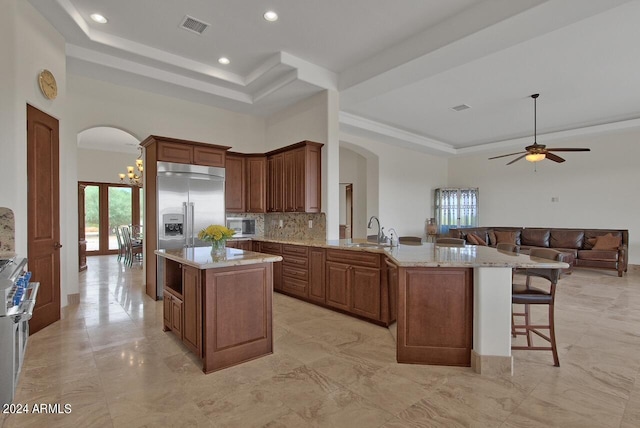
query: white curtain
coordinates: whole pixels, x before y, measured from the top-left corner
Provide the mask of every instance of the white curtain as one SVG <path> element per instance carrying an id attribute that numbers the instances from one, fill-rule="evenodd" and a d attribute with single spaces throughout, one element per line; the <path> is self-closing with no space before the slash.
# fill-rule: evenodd
<path id="1" fill-rule="evenodd" d="M 478 202 L 479 188 L 441 188 L 435 190 L 435 212 L 440 234 L 448 234 L 450 228 L 454 228 L 477 227 L 479 223 L 478 218 Z"/>

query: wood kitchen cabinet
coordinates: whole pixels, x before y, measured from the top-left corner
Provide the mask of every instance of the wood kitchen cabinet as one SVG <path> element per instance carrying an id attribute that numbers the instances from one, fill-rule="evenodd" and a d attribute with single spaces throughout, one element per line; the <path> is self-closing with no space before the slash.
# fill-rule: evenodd
<path id="1" fill-rule="evenodd" d="M 145 237 L 144 259 L 145 269 L 145 284 L 146 294 L 154 299 L 160 298 L 157 294 L 157 261 L 155 253 L 158 238 L 157 197 L 157 163 L 161 161 L 218 167 L 225 167 L 226 152 L 229 147 L 159 136 L 151 135 L 140 143 L 144 150 L 144 198 L 145 208 L 144 213 Z"/>
<path id="2" fill-rule="evenodd" d="M 183 309 L 183 303 L 181 299 L 167 290 L 163 291 L 163 322 L 164 320 L 163 330 L 166 331 L 171 330 L 179 339 L 183 339 L 182 333 Z"/>
<path id="3" fill-rule="evenodd" d="M 226 157 L 225 166 L 225 208 L 227 212 L 243 213 L 246 211 L 245 194 L 246 181 L 245 178 L 246 174 L 245 167 L 245 156 L 228 153 Z"/>
<path id="4" fill-rule="evenodd" d="M 282 244 L 278 243 L 266 242 L 260 242 L 260 247 L 258 251 L 263 253 L 282 256 Z M 273 286 L 274 290 L 280 291 L 283 289 L 282 276 L 282 262 L 273 262 Z"/>
<path id="5" fill-rule="evenodd" d="M 300 212 L 317 213 L 321 211 L 321 154 L 322 144 L 309 141 L 304 141 L 293 145 L 267 153 L 268 175 L 268 195 L 267 206 L 269 212 Z"/>
<path id="6" fill-rule="evenodd" d="M 282 244 L 282 290 L 288 293 L 305 298 L 308 297 L 309 274 L 308 269 L 308 248 L 305 246 Z"/>
<path id="7" fill-rule="evenodd" d="M 267 211 L 266 198 L 267 161 L 265 155 L 246 155 L 235 153 L 228 153 L 226 157 L 225 188 L 225 197 L 226 211 L 240 213 L 248 212 L 253 213 L 263 213 Z"/>
<path id="8" fill-rule="evenodd" d="M 308 298 L 321 303 L 325 303 L 326 294 L 325 271 L 325 266 L 326 262 L 325 251 L 323 248 L 318 248 L 310 247 L 309 250 L 308 262 L 309 268 L 309 281 Z"/>
<path id="9" fill-rule="evenodd" d="M 245 239 L 239 239 L 237 240 L 230 240 L 226 242 L 226 247 L 231 248 L 235 248 L 248 251 L 252 251 L 253 246 L 251 240 Z"/>
<path id="10" fill-rule="evenodd" d="M 353 251 L 328 249 L 326 253 L 326 304 L 344 310 L 357 315 L 375 320 L 381 321 L 381 300 L 382 294 L 380 260 L 380 254 Z"/>

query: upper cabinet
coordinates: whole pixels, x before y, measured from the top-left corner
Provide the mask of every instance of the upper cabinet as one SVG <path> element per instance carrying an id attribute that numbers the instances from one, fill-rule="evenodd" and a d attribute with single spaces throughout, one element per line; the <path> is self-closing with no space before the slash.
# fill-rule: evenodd
<path id="1" fill-rule="evenodd" d="M 225 167 L 225 153 L 230 147 L 213 145 L 164 137 L 150 136 L 140 144 L 146 147 L 150 144 L 156 144 L 156 161 L 163 161 L 188 164 L 218 167 Z"/>
<path id="2" fill-rule="evenodd" d="M 266 212 L 266 167 L 267 161 L 265 155 L 247 155 L 236 153 L 229 153 L 226 158 L 225 191 L 226 211 L 240 213 L 244 212 L 257 213 L 262 213 Z"/>
<path id="3" fill-rule="evenodd" d="M 267 171 L 269 188 L 267 202 L 267 212 L 296 212 L 319 213 L 321 209 L 321 154 L 322 144 L 309 141 L 304 141 L 293 145 L 267 153 Z"/>

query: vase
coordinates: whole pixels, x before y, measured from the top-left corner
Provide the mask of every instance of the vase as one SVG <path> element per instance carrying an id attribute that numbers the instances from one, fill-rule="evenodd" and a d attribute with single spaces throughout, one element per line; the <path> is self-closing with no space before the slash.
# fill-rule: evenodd
<path id="1" fill-rule="evenodd" d="M 226 240 L 222 239 L 223 240 L 211 241 L 211 255 L 214 260 L 217 260 L 225 258 L 226 254 Z"/>

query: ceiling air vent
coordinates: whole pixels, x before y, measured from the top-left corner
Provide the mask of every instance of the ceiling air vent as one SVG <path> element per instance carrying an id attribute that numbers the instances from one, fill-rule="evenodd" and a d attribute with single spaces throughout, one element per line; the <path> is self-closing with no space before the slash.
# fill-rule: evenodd
<path id="1" fill-rule="evenodd" d="M 461 104 L 453 107 L 451 107 L 451 110 L 458 112 L 471 108 L 471 106 L 465 104 Z"/>
<path id="2" fill-rule="evenodd" d="M 183 20 L 180 26 L 182 28 L 200 35 L 211 25 L 186 15 Z"/>

